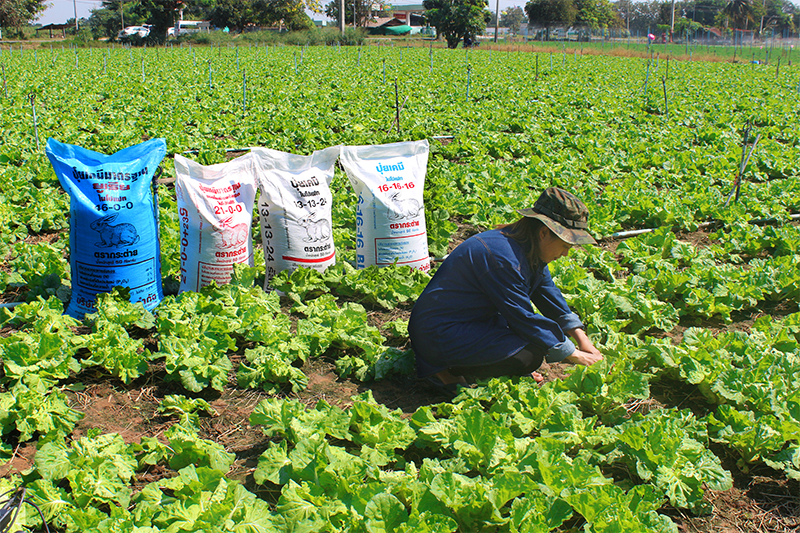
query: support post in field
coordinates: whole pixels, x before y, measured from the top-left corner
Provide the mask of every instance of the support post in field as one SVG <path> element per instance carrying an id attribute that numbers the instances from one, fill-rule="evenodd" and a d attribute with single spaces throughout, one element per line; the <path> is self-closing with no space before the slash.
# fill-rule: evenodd
<path id="1" fill-rule="evenodd" d="M 383 62 L 383 84 L 385 84 L 386 78 L 386 60 L 384 57 Z"/>
<path id="2" fill-rule="evenodd" d="M 145 75 L 145 71 L 144 62 L 145 64 L 144 55 L 142 58 L 141 64 L 141 68 L 142 84 L 144 84 L 146 79 Z"/>
<path id="3" fill-rule="evenodd" d="M 247 92 L 247 84 L 246 71 L 243 71 L 243 89 L 242 87 L 243 95 L 243 99 L 242 103 L 243 111 L 242 116 L 244 117 L 246 114 Z"/>
<path id="4" fill-rule="evenodd" d="M 208 65 L 208 73 L 209 75 L 208 80 L 209 90 L 213 89 L 212 88 L 212 74 L 211 61 L 209 58 Z"/>
<path id="5" fill-rule="evenodd" d="M 398 134 L 401 132 L 400 117 L 399 93 L 398 84 L 396 76 L 394 81 L 395 89 L 395 101 L 396 117 L 395 117 Z"/>
<path id="6" fill-rule="evenodd" d="M 779 72 L 781 59 L 779 56 L 778 61 L 776 67 L 776 74 L 775 76 L 777 80 L 779 77 Z"/>
<path id="7" fill-rule="evenodd" d="M 535 56 L 535 80 L 538 81 L 539 77 L 539 65 L 538 52 Z"/>
<path id="8" fill-rule="evenodd" d="M 37 153 L 40 149 L 38 134 L 38 130 L 36 110 L 35 103 L 35 94 L 31 93 L 30 98 L 32 109 L 34 132 L 36 143 L 36 147 Z"/>
<path id="9" fill-rule="evenodd" d="M 471 71 L 471 66 L 468 65 L 467 70 L 467 76 L 466 95 L 466 99 L 469 100 L 470 94 Z"/>
<path id="10" fill-rule="evenodd" d="M 3 63 L 2 66 L 3 84 L 4 94 L 6 99 L 8 98 L 7 85 L 6 77 L 5 66 Z M 800 90 L 800 84 L 799 86 L 799 92 Z"/>
<path id="11" fill-rule="evenodd" d="M 749 153 L 747 150 L 751 128 L 751 124 L 748 124 L 744 133 L 744 139 L 742 155 L 740 161 L 739 171 L 734 181 L 734 186 L 727 198 L 725 205 L 725 207 L 728 207 L 733 196 L 734 198 L 734 202 L 737 203 L 740 195 L 740 189 L 741 183 L 745 169 L 760 139 L 760 132 L 756 137 L 753 144 L 750 148 Z"/>

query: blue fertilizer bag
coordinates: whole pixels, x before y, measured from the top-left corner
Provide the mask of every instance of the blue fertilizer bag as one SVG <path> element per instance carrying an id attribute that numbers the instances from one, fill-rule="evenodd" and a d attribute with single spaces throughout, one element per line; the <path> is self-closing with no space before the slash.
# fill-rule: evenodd
<path id="1" fill-rule="evenodd" d="M 153 176 L 166 153 L 165 139 L 153 139 L 108 156 L 76 146 L 61 143 L 51 138 L 47 141 L 46 153 L 62 186 L 70 194 L 70 260 L 72 284 L 72 294 L 66 313 L 81 320 L 86 313 L 96 312 L 96 294 L 110 292 L 115 285 L 129 288 L 131 302 L 141 302 L 148 311 L 154 309 L 163 297 L 161 276 L 157 202 L 152 187 Z"/>

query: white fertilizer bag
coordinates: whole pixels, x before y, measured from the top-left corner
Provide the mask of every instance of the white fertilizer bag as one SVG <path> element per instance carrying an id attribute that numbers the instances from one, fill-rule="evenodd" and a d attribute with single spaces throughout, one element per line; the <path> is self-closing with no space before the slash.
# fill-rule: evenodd
<path id="1" fill-rule="evenodd" d="M 258 180 L 260 192 L 259 211 L 266 270 L 264 290 L 268 290 L 270 281 L 279 271 L 301 267 L 307 267 L 322 271 L 335 262 L 335 249 L 332 232 L 332 195 L 329 187 L 334 174 L 334 165 L 339 155 L 340 145 L 313 152 L 310 156 L 297 155 L 260 147 L 252 148 L 258 171 Z"/>
<path id="2" fill-rule="evenodd" d="M 341 152 L 341 162 L 358 197 L 356 217 L 357 234 L 356 245 L 356 268 L 362 268 L 372 265 L 386 266 L 395 263 L 426 271 L 430 269 L 423 198 L 423 191 L 429 151 L 428 140 L 369 146 L 344 146 Z"/>
<path id="3" fill-rule="evenodd" d="M 251 234 L 252 218 L 255 196 L 255 177 L 252 154 L 246 154 L 228 162 L 208 166 L 204 166 L 179 155 L 174 156 L 176 175 L 176 194 L 180 225 L 181 263 L 180 291 L 197 291 L 213 281 L 220 285 L 230 283 L 234 264 L 245 263 L 254 267 L 254 260 Z"/>
<path id="4" fill-rule="evenodd" d="M 158 204 L 152 189 L 153 177 L 166 152 L 165 139 L 153 139 L 110 155 L 101 154 L 76 146 L 61 143 L 51 138 L 47 142 L 46 153 L 62 186 L 70 194 L 70 257 L 72 293 L 66 313 L 81 320 L 85 314 L 96 312 L 96 294 L 110 292 L 115 285 L 129 288 L 131 302 L 140 302 L 150 311 L 163 299 L 158 224 Z"/>

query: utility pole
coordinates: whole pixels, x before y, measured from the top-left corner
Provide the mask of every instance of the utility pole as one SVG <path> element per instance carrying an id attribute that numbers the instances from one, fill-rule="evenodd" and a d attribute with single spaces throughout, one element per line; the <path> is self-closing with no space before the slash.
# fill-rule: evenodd
<path id="1" fill-rule="evenodd" d="M 675 7 L 675 0 L 672 0 L 670 29 L 670 43 L 672 40 L 672 36 L 674 32 Z"/>
<path id="2" fill-rule="evenodd" d="M 494 41 L 496 44 L 498 39 L 499 25 L 500 14 L 499 9 L 499 0 L 497 0 L 496 5 L 496 17 L 495 32 Z"/>
<path id="3" fill-rule="evenodd" d="M 74 11 L 75 19 L 75 25 L 76 35 L 79 29 L 77 13 L 77 5 L 76 0 L 73 0 Z"/>
<path id="4" fill-rule="evenodd" d="M 344 35 L 345 31 L 345 0 L 340 0 L 340 18 L 339 16 L 340 28 L 341 34 Z"/>
<path id="5" fill-rule="evenodd" d="M 123 31 L 125 27 L 124 22 L 124 1 L 122 0 L 120 2 L 120 8 L 121 24 L 121 28 Z"/>

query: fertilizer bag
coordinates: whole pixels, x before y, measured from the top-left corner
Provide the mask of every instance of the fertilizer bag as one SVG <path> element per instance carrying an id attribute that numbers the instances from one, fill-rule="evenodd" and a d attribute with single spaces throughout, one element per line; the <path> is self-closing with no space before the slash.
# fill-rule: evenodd
<path id="1" fill-rule="evenodd" d="M 387 266 L 395 263 L 426 271 L 430 269 L 423 198 L 424 182 L 429 151 L 428 140 L 371 146 L 344 146 L 341 152 L 341 162 L 358 197 L 356 217 L 356 268 L 363 268 L 372 265 Z"/>
<path id="2" fill-rule="evenodd" d="M 230 281 L 234 265 L 241 262 L 254 267 L 254 259 L 251 235 L 252 215 L 255 197 L 255 180 L 252 154 L 247 154 L 228 162 L 209 166 L 204 166 L 179 155 L 174 156 L 176 175 L 176 194 L 180 226 L 181 262 L 180 291 L 196 291 L 214 281 L 218 284 L 226 284 Z"/>
<path id="3" fill-rule="evenodd" d="M 152 188 L 153 177 L 166 152 L 165 139 L 154 139 L 122 150 L 112 155 L 105 155 L 76 146 L 61 143 L 51 138 L 47 142 L 46 153 L 62 186 L 70 196 L 70 257 L 72 293 L 66 312 L 75 318 L 82 319 L 84 314 L 96 312 L 96 294 L 110 292 L 115 285 L 129 288 L 131 302 L 141 302 L 148 311 L 154 309 L 163 298 L 161 275 L 157 201 Z"/>
<path id="4" fill-rule="evenodd" d="M 307 267 L 322 271 L 335 262 L 335 249 L 332 232 L 332 195 L 329 187 L 334 174 L 334 166 L 339 154 L 340 146 L 333 146 L 307 156 L 297 155 L 260 147 L 252 148 L 258 171 L 260 198 L 258 206 L 265 259 L 266 272 L 264 289 L 268 290 L 270 281 L 274 275 L 283 270 L 293 270 L 299 267 Z"/>

